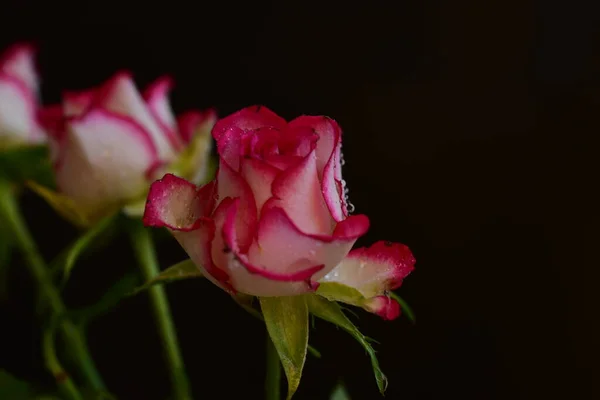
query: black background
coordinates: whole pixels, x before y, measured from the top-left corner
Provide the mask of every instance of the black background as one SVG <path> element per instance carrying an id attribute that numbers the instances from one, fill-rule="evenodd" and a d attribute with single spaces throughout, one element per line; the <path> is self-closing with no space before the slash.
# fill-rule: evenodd
<path id="1" fill-rule="evenodd" d="M 79 89 L 100 83 L 120 68 L 132 70 L 141 87 L 165 72 L 173 75 L 178 85 L 171 97 L 176 111 L 215 106 L 222 117 L 251 104 L 263 104 L 289 119 L 302 114 L 325 114 L 339 121 L 344 131 L 345 177 L 355 209 L 370 216 L 372 228 L 358 246 L 382 239 L 407 243 L 416 255 L 417 267 L 398 292 L 415 308 L 419 323 L 413 326 L 404 318 L 389 323 L 359 311 L 361 331 L 378 340 L 379 359 L 390 380 L 388 399 L 475 399 L 594 398 L 600 394 L 595 372 L 588 363 L 597 347 L 596 268 L 595 239 L 598 175 L 594 139 L 600 132 L 598 78 L 597 6 L 585 2 L 537 1 L 376 2 L 345 4 L 299 2 L 251 3 L 117 3 L 3 2 L 0 8 L 0 49 L 19 39 L 38 42 L 44 101 L 58 102 L 61 89 Z M 261 398 L 264 375 L 264 328 L 207 281 L 187 281 L 167 287 L 196 398 Z M 89 344 L 111 390 L 122 399 L 164 399 L 170 387 L 145 295 L 127 301 L 89 327 Z M 379 399 L 367 357 L 355 341 L 326 324 L 318 324 L 310 340 L 324 355 L 320 361 L 309 356 L 297 399 L 325 398 L 338 378 L 345 379 L 353 399 Z M 38 332 L 32 312 L 31 284 L 25 271 L 14 262 L 11 274 L 11 301 L 2 305 L 0 366 L 25 379 L 50 382 L 42 367 Z M 111 250 L 88 257 L 78 265 L 65 295 L 70 306 L 90 305 L 116 278 L 134 267 L 127 240 L 122 237 L 112 244 Z M 73 239 L 75 232 L 34 195 L 23 197 L 26 216 L 45 255 L 50 258 Z M 159 244 L 163 266 L 186 257 L 172 239 Z"/>

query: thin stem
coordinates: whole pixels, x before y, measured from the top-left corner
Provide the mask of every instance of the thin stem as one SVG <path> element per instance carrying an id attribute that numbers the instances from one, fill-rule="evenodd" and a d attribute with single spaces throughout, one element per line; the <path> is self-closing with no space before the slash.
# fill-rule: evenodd
<path id="1" fill-rule="evenodd" d="M 148 289 L 155 318 L 163 344 L 165 355 L 169 364 L 173 389 L 177 400 L 191 399 L 190 389 L 190 385 L 186 375 L 182 356 L 179 349 L 178 341 L 167 298 L 163 285 L 155 285 Z M 160 272 L 153 244 L 149 230 L 142 225 L 140 221 L 132 221 L 131 239 L 141 271 L 146 281 L 150 280 L 156 277 Z"/>
<path id="2" fill-rule="evenodd" d="M 89 386 L 96 390 L 101 391 L 105 390 L 103 381 L 96 369 L 84 339 L 79 329 L 70 321 L 63 318 L 66 308 L 57 290 L 52 281 L 46 264 L 40 254 L 22 216 L 11 188 L 10 183 L 0 178 L 0 213 L 4 222 L 11 231 L 15 242 L 19 248 L 32 275 L 38 285 L 41 298 L 49 308 L 53 316 L 61 319 L 59 327 L 68 347 L 84 376 Z"/>
<path id="3" fill-rule="evenodd" d="M 267 361 L 265 387 L 266 395 L 266 400 L 280 400 L 281 376 L 281 364 L 279 355 L 268 333 L 267 332 L 266 363 Z"/>
<path id="4" fill-rule="evenodd" d="M 44 332 L 43 339 L 43 343 L 44 355 L 46 366 L 53 375 L 60 393 L 69 399 L 74 400 L 82 400 L 83 398 L 81 394 L 69 375 L 62 366 L 56 354 L 54 346 L 54 329 L 48 329 Z"/>

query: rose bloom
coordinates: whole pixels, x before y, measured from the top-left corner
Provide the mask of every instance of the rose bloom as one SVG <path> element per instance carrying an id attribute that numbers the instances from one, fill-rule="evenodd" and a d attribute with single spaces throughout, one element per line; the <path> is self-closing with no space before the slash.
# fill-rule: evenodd
<path id="1" fill-rule="evenodd" d="M 337 300 L 360 306 L 387 319 L 396 318 L 400 312 L 398 303 L 387 296 L 387 291 L 397 288 L 412 270 L 415 261 L 409 249 L 401 244 L 378 242 L 371 247 L 351 250 L 356 240 L 367 232 L 370 220 L 364 215 L 349 215 L 341 172 L 341 131 L 336 121 L 324 116 L 302 116 L 289 123 L 265 107 L 245 108 L 217 122 L 212 131 L 221 158 L 216 179 L 200 188 L 170 173 L 152 184 L 147 200 L 144 221 L 146 225 L 168 228 L 207 278 L 231 294 L 238 292 L 256 296 L 291 296 L 315 291 L 332 300 Z"/>
<path id="2" fill-rule="evenodd" d="M 37 121 L 36 116 L 38 105 L 38 93 L 39 81 L 34 61 L 35 49 L 27 44 L 15 44 L 6 50 L 0 58 L 0 150 L 18 146 L 43 143 L 45 139 L 43 132 Z"/>
<path id="3" fill-rule="evenodd" d="M 89 220 L 93 220 L 116 208 L 127 206 L 126 211 L 141 216 L 146 195 L 151 182 L 168 171 L 176 172 L 196 183 L 203 182 L 207 169 L 207 163 L 211 146 L 210 130 L 217 118 L 214 110 L 186 112 L 175 119 L 168 97 L 172 84 L 169 78 L 163 77 L 151 84 L 143 94 L 139 93 L 130 74 L 126 72 L 119 72 L 100 87 L 78 92 L 64 92 L 62 104 L 46 107 L 40 114 L 40 119 L 49 134 L 57 186 L 61 195 L 74 207 Z"/>

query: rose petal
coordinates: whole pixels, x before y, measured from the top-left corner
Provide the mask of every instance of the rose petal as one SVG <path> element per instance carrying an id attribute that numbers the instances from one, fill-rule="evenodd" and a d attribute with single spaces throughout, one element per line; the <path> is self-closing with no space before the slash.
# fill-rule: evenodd
<path id="1" fill-rule="evenodd" d="M 211 253 L 212 242 L 215 238 L 216 227 L 214 221 L 207 216 L 214 203 L 214 183 L 203 186 L 199 190 L 192 184 L 171 174 L 167 174 L 160 180 L 156 181 L 151 185 L 143 218 L 143 222 L 146 226 L 161 227 L 167 227 L 202 273 L 206 277 L 218 286 L 228 291 L 232 288 L 226 283 L 229 279 L 227 273 L 215 266 L 212 260 Z"/>
<path id="2" fill-rule="evenodd" d="M 57 183 L 64 193 L 72 198 L 83 207 L 92 209 L 113 202 L 128 200 L 140 195 L 147 187 L 145 176 L 146 171 L 157 159 L 156 150 L 147 132 L 140 126 L 129 118 L 114 114 L 104 110 L 97 109 L 89 112 L 82 117 L 70 120 L 67 125 L 68 135 L 65 145 L 64 158 L 60 160 L 56 171 Z"/>
<path id="3" fill-rule="evenodd" d="M 318 177 L 316 163 L 317 159 L 315 151 L 311 151 L 302 162 L 281 173 L 273 183 L 272 188 L 273 195 L 277 198 L 276 204 L 281 207 L 300 230 L 304 233 L 330 235 L 335 225 L 323 198 Z"/>
<path id="4" fill-rule="evenodd" d="M 334 151 L 341 141 L 341 129 L 337 123 L 329 117 L 321 116 L 301 116 L 288 123 L 287 130 L 292 132 L 297 130 L 310 129 L 320 137 L 316 145 L 317 168 L 321 181 L 326 165 L 330 160 Z"/>
<path id="5" fill-rule="evenodd" d="M 90 105 L 93 103 L 94 99 L 97 94 L 98 90 L 95 88 L 81 91 L 64 91 L 62 94 L 64 114 L 68 117 L 75 117 L 80 116 L 89 109 Z"/>
<path id="6" fill-rule="evenodd" d="M 385 320 L 393 320 L 400 316 L 401 312 L 399 303 L 395 300 L 387 296 L 378 296 L 365 301 L 364 307 L 366 310 L 378 315 Z"/>
<path id="7" fill-rule="evenodd" d="M 145 128 L 154 142 L 161 160 L 171 160 L 175 154 L 174 149 L 171 144 L 168 137 L 168 133 L 162 129 L 151 114 L 141 96 L 137 90 L 130 74 L 125 72 L 120 72 L 111 79 L 100 89 L 92 107 L 100 107 L 119 114 L 133 118 L 138 123 Z"/>
<path id="8" fill-rule="evenodd" d="M 39 129 L 36 116 L 36 101 L 32 94 L 21 80 L 6 74 L 0 74 L 0 136 L 4 142 L 41 142 L 43 138 L 39 137 Z"/>
<path id="9" fill-rule="evenodd" d="M 232 284 L 238 291 L 248 294 L 260 296 L 278 296 L 299 294 L 314 291 L 316 287 L 312 284 L 310 277 L 324 266 L 310 266 L 306 262 L 293 266 L 286 272 L 278 272 L 254 265 L 248 259 L 247 255 L 241 253 L 237 244 L 235 224 L 240 199 L 233 199 L 227 198 L 228 204 L 220 216 L 215 215 L 216 224 L 222 231 L 223 242 L 213 247 L 213 259 L 217 265 L 226 266 Z"/>
<path id="10" fill-rule="evenodd" d="M 217 140 L 217 151 L 220 157 L 220 164 L 226 163 L 232 170 L 236 172 L 240 170 L 240 158 L 243 153 L 243 144 L 247 136 L 253 134 L 251 133 L 244 132 L 237 127 L 233 127 L 222 133 Z M 213 138 L 214 136 L 214 127 L 213 129 Z"/>
<path id="11" fill-rule="evenodd" d="M 215 185 L 214 181 L 198 189 L 195 185 L 172 174 L 166 174 L 163 178 L 152 183 L 147 200 L 143 220 L 144 224 L 148 226 L 165 226 L 169 228 L 184 231 L 193 230 L 200 217 L 209 217 L 215 202 Z"/>
<path id="12" fill-rule="evenodd" d="M 177 126 L 175 117 L 170 105 L 169 98 L 169 92 L 172 90 L 173 82 L 171 78 L 167 76 L 163 76 L 148 86 L 143 95 L 150 111 L 155 119 L 167 136 L 172 146 L 176 149 L 181 149 L 183 146 L 182 140 L 176 133 Z"/>
<path id="13" fill-rule="evenodd" d="M 257 231 L 257 240 L 253 242 L 248 251 L 247 256 L 248 263 L 260 269 L 257 273 L 262 272 L 263 276 L 281 280 L 285 277 L 318 266 L 324 266 L 316 273 L 316 269 L 310 272 L 315 273 L 313 280 L 318 280 L 338 264 L 347 255 L 355 241 L 368 230 L 368 219 L 363 216 L 352 217 L 341 223 L 350 227 L 341 228 L 331 236 L 323 235 L 312 235 L 302 232 L 292 221 L 282 208 L 275 206 L 275 200 L 270 200 L 264 205 Z M 270 276 L 263 272 L 271 272 Z"/>
<path id="14" fill-rule="evenodd" d="M 49 140 L 48 142 L 51 160 L 55 163 L 61 156 L 60 154 L 64 145 L 66 137 L 66 120 L 63 111 L 62 105 L 58 104 L 39 109 L 37 119 L 48 136 Z"/>
<path id="15" fill-rule="evenodd" d="M 234 127 L 239 129 L 242 131 L 247 131 L 265 127 L 272 127 L 282 129 L 286 126 L 286 121 L 273 112 L 266 107 L 258 105 L 245 108 L 226 117 L 217 122 L 212 131 L 213 138 L 218 141 L 224 133 Z"/>
<path id="16" fill-rule="evenodd" d="M 36 49 L 32 44 L 26 43 L 19 43 L 7 49 L 0 60 L 0 72 L 13 77 L 21 81 L 34 96 L 38 93 L 39 84 L 39 80 L 34 61 Z"/>
<path id="17" fill-rule="evenodd" d="M 271 189 L 273 181 L 280 172 L 279 170 L 264 162 L 263 161 L 251 158 L 245 158 L 241 160 L 241 169 L 240 173 L 242 178 L 247 182 L 251 189 L 254 196 L 257 211 L 258 215 L 266 201 L 273 196 Z"/>
<path id="18" fill-rule="evenodd" d="M 189 111 L 178 116 L 177 123 L 180 135 L 185 143 L 190 143 L 195 135 L 204 135 L 206 131 L 209 135 L 216 122 L 217 118 L 217 112 L 213 109 L 208 109 L 204 111 Z"/>
<path id="19" fill-rule="evenodd" d="M 223 199 L 227 197 L 240 199 L 239 212 L 236 222 L 237 236 L 240 247 L 244 253 L 252 243 L 257 221 L 257 210 L 255 201 L 252 190 L 246 181 L 241 177 L 239 173 L 230 168 L 227 163 L 221 160 L 217 177 L 218 198 Z"/>
<path id="20" fill-rule="evenodd" d="M 319 281 L 322 282 L 335 282 L 356 289 L 366 298 L 372 298 L 399 287 L 404 279 L 414 268 L 415 259 L 408 247 L 402 244 L 379 241 L 368 248 L 359 248 L 350 252 L 346 258 L 330 272 Z"/>
<path id="21" fill-rule="evenodd" d="M 335 179 L 335 167 L 336 163 L 335 156 L 335 151 L 326 165 L 323 174 L 322 189 L 323 196 L 331 215 L 336 222 L 340 222 L 348 215 L 344 206 L 345 204 L 343 189 L 341 183 Z"/>

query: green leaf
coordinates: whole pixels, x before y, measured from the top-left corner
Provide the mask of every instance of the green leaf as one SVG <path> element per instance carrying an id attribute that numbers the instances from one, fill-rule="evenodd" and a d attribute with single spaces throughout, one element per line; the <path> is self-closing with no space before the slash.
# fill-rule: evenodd
<path id="1" fill-rule="evenodd" d="M 0 152 L 0 169 L 6 176 L 10 180 L 14 182 L 24 182 L 28 180 L 34 181 L 50 187 L 55 187 L 54 175 L 49 156 L 49 150 L 47 146 L 24 146 L 14 147 Z"/>
<path id="2" fill-rule="evenodd" d="M 400 304 L 401 308 L 402 314 L 406 315 L 408 319 L 414 323 L 416 323 L 416 317 L 412 309 L 407 302 L 400 297 L 400 296 L 393 292 L 389 292 L 390 296 L 394 299 Z"/>
<path id="3" fill-rule="evenodd" d="M 350 397 L 346 389 L 344 384 L 340 381 L 335 387 L 330 396 L 330 400 L 350 400 Z"/>
<path id="4" fill-rule="evenodd" d="M 141 286 L 133 291 L 132 296 L 157 284 L 162 284 L 180 280 L 204 277 L 197 266 L 193 263 L 191 259 L 187 259 L 172 266 L 162 271 L 160 274 L 146 282 Z"/>
<path id="5" fill-rule="evenodd" d="M 318 317 L 336 325 L 347 331 L 351 335 L 360 343 L 369 355 L 377 384 L 382 396 L 387 388 L 387 379 L 381 370 L 374 351 L 368 340 L 348 318 L 343 312 L 341 307 L 336 303 L 323 298 L 315 294 L 310 294 L 305 296 L 310 312 Z"/>
<path id="6" fill-rule="evenodd" d="M 21 400 L 28 400 L 34 397 L 34 391 L 30 384 L 15 377 L 4 370 L 0 370 L 0 399 Z"/>
<path id="7" fill-rule="evenodd" d="M 309 327 L 308 322 L 308 307 L 304 296 L 291 296 L 287 297 L 259 297 L 263 315 L 268 332 L 281 360 L 288 382 L 288 395 L 286 399 L 290 400 L 299 386 L 307 351 Z"/>
<path id="8" fill-rule="evenodd" d="M 58 272 L 62 272 L 62 285 L 65 285 L 68 280 L 78 258 L 91 244 L 115 222 L 117 218 L 117 213 L 103 219 L 86 231 L 69 246 L 51 265 L 52 270 Z"/>
<path id="9" fill-rule="evenodd" d="M 253 307 L 254 296 L 238 293 L 236 296 L 232 296 L 235 301 L 239 305 L 251 315 L 259 320 L 265 322 L 261 311 Z M 322 356 L 319 350 L 308 344 L 308 352 L 316 358 L 321 358 Z"/>

